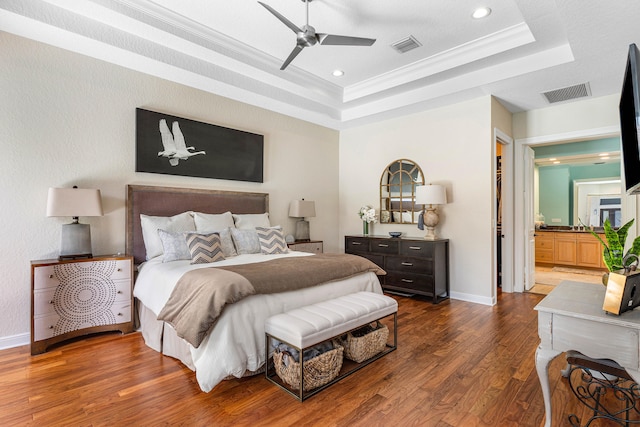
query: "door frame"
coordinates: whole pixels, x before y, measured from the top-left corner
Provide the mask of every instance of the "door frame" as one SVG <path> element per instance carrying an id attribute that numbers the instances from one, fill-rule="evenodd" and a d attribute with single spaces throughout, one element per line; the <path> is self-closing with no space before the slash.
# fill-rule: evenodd
<path id="1" fill-rule="evenodd" d="M 514 220 L 513 163 L 514 139 L 498 128 L 494 128 L 493 161 L 493 182 L 497 183 L 497 158 L 495 150 L 496 144 L 501 144 L 501 169 L 502 216 L 501 233 L 504 237 L 501 243 L 501 286 L 503 292 L 513 292 L 514 286 L 513 274 L 514 256 L 513 248 L 514 242 Z M 497 285 L 498 281 L 497 272 L 498 259 L 497 248 L 497 209 L 494 202 L 492 209 L 493 241 L 493 277 L 492 296 L 493 304 L 497 303 Z M 497 190 L 495 184 L 492 193 L 493 200 L 497 200 Z"/>
<path id="2" fill-rule="evenodd" d="M 513 292 L 523 292 L 526 272 L 525 255 L 525 246 L 527 242 L 528 228 L 525 223 L 524 200 L 534 188 L 525 188 L 524 181 L 524 175 L 526 171 L 524 147 L 530 147 L 572 142 L 582 140 L 603 138 L 620 136 L 620 126 L 608 126 L 604 127 L 526 138 L 516 138 L 514 144 L 514 166 L 513 170 L 514 196 L 514 260 L 513 269 L 514 275 Z M 636 208 L 636 201 L 627 195 L 623 200 L 623 211 L 627 214 L 625 218 L 635 218 Z"/>

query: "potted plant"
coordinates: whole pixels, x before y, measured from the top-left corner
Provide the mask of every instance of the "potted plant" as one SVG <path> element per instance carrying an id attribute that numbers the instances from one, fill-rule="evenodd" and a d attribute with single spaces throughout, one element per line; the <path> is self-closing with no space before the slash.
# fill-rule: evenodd
<path id="1" fill-rule="evenodd" d="M 634 218 L 615 231 L 607 218 L 604 223 L 604 230 L 607 243 L 605 243 L 595 231 L 589 229 L 590 233 L 596 237 L 600 241 L 604 248 L 603 253 L 603 259 L 607 268 L 610 272 L 629 268 L 631 263 L 630 259 L 633 258 L 637 261 L 640 253 L 640 236 L 635 238 L 630 249 L 625 254 L 624 247 L 626 242 L 629 229 L 634 222 Z M 608 277 L 608 272 L 603 277 L 603 284 L 606 284 Z"/>

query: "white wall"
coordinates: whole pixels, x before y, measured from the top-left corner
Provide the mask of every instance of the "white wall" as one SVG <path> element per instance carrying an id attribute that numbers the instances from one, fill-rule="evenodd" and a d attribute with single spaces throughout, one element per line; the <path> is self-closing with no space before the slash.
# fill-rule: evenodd
<path id="1" fill-rule="evenodd" d="M 495 185 L 492 172 L 493 134 L 491 118 L 491 97 L 487 96 L 466 102 L 344 131 L 340 135 L 340 203 L 339 222 L 341 235 L 362 234 L 362 225 L 357 213 L 361 205 L 372 204 L 379 212 L 380 180 L 383 169 L 394 160 L 405 158 L 415 161 L 424 170 L 425 182 L 446 185 L 448 204 L 439 208 L 440 222 L 436 231 L 440 237 L 450 239 L 450 263 L 451 293 L 452 297 L 492 304 L 492 255 L 490 250 L 493 234 L 491 222 L 492 206 L 492 190 Z M 417 225 L 394 225 L 375 223 L 372 234 L 385 235 L 390 231 L 402 231 L 407 236 L 423 237 L 425 232 L 417 229 Z"/>
<path id="2" fill-rule="evenodd" d="M 44 217 L 48 187 L 78 187 L 98 188 L 102 191 L 105 217 L 80 219 L 92 225 L 93 251 L 97 254 L 124 252 L 125 230 L 125 186 L 132 183 L 176 186 L 270 193 L 271 223 L 283 225 L 288 232 L 293 232 L 294 219 L 288 217 L 288 205 L 292 199 L 303 198 L 316 201 L 316 217 L 310 219 L 311 238 L 324 240 L 327 253 L 339 251 L 338 224 L 338 132 L 95 60 L 83 56 L 0 32 L 0 130 L 0 145 L 3 152 L 0 185 L 4 199 L 0 213 L 0 271 L 0 348 L 29 342 L 30 324 L 30 260 L 56 258 L 59 249 L 60 225 L 71 219 Z M 263 184 L 140 173 L 134 173 L 135 113 L 136 106 L 214 124 L 265 135 L 265 179 Z"/>

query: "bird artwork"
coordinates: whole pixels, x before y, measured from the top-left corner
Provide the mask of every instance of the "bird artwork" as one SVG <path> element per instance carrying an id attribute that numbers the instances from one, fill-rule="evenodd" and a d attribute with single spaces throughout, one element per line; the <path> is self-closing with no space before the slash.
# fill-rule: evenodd
<path id="1" fill-rule="evenodd" d="M 196 155 L 206 155 L 206 151 L 190 151 L 195 149 L 193 146 L 187 147 L 185 139 L 177 121 L 172 122 L 172 130 L 170 130 L 165 119 L 161 119 L 159 122 L 159 129 L 164 150 L 159 152 L 158 153 L 158 157 L 163 157 L 168 158 L 171 166 L 177 166 L 180 160 L 186 160 L 190 157 Z"/>

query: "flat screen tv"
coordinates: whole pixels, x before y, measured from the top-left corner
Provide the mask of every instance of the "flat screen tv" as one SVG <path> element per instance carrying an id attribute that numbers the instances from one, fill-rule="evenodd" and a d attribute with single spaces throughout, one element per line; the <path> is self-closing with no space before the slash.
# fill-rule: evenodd
<path id="1" fill-rule="evenodd" d="M 640 135 L 640 53 L 636 44 L 630 44 L 619 107 L 621 126 L 621 147 L 624 170 L 625 185 L 627 194 L 640 194 L 640 149 L 639 145 Z"/>

